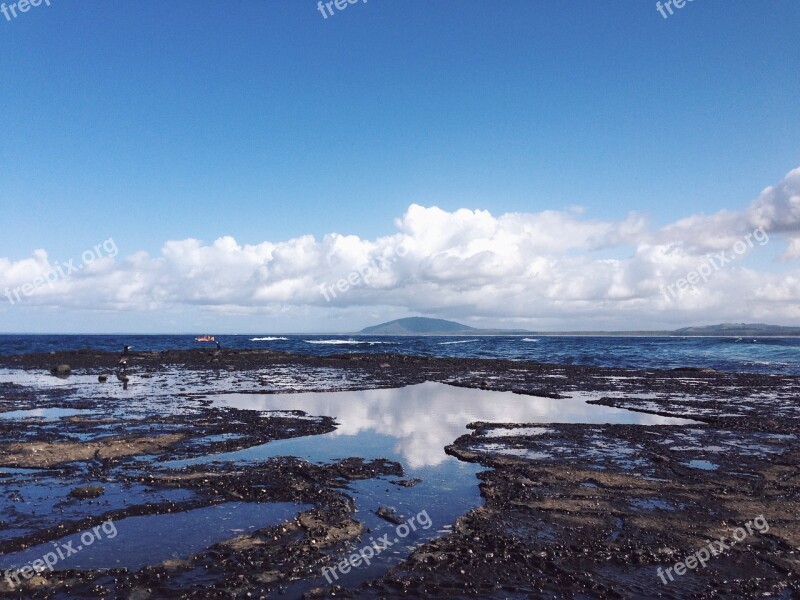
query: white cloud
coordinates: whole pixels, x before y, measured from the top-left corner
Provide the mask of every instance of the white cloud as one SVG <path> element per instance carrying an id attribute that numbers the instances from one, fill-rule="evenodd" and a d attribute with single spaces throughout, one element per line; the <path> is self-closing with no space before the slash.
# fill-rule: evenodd
<path id="1" fill-rule="evenodd" d="M 217 315 L 281 314 L 362 315 L 365 309 L 403 314 L 419 313 L 536 326 L 580 327 L 603 324 L 634 327 L 644 323 L 709 322 L 762 319 L 781 323 L 800 317 L 800 273 L 791 262 L 800 257 L 800 167 L 766 190 L 751 205 L 739 211 L 724 211 L 711 215 L 691 215 L 659 229 L 651 229 L 642 215 L 633 213 L 621 221 L 592 220 L 579 210 L 493 215 L 487 211 L 460 209 L 453 212 L 413 204 L 396 223 L 397 233 L 372 240 L 332 233 L 319 240 L 309 235 L 282 241 L 243 246 L 227 235 L 207 245 L 196 239 L 166 241 L 158 257 L 139 252 L 113 258 L 107 256 L 70 275 L 37 288 L 14 305 L 1 298 L 5 314 L 23 305 L 28 309 L 104 310 L 147 313 L 191 307 Z M 707 255 L 729 250 L 757 227 L 763 227 L 770 237 L 770 245 L 752 244 L 746 253 L 757 259 L 747 262 L 741 257 L 713 273 L 711 278 L 671 300 L 661 290 L 708 260 Z M 0 258 L 0 289 L 10 293 L 44 275 L 55 266 L 45 250 L 35 250 L 30 257 L 16 261 Z M 328 302 L 319 288 L 369 268 L 369 276 Z"/>

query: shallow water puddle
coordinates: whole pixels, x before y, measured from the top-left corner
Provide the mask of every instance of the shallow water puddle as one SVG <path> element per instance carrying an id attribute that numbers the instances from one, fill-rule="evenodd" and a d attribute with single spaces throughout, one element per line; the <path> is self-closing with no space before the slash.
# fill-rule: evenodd
<path id="1" fill-rule="evenodd" d="M 546 434 L 549 430 L 547 428 L 541 427 L 515 427 L 513 428 L 494 428 L 484 433 L 482 437 L 491 438 L 516 437 L 527 437 Z"/>
<path id="2" fill-rule="evenodd" d="M 630 502 L 631 507 L 638 510 L 645 510 L 649 511 L 653 510 L 674 511 L 676 510 L 676 506 L 662 499 L 640 499 L 632 499 Z M 678 507 L 682 508 L 683 504 Z"/>
<path id="3" fill-rule="evenodd" d="M 386 534 L 392 539 L 396 538 L 395 526 L 378 517 L 374 512 L 381 507 L 392 507 L 405 521 L 425 510 L 432 524 L 428 529 L 419 528 L 374 558 L 370 565 L 361 565 L 346 574 L 338 573 L 337 584 L 352 586 L 381 575 L 406 558 L 415 546 L 440 535 L 437 531 L 454 522 L 460 516 L 482 504 L 476 473 L 482 469 L 480 465 L 465 463 L 445 454 L 441 445 L 436 450 L 436 456 L 412 455 L 413 464 L 406 461 L 408 447 L 398 444 L 396 437 L 370 429 L 364 429 L 358 432 L 346 435 L 327 434 L 275 441 L 238 451 L 211 455 L 197 459 L 165 462 L 163 466 L 174 468 L 206 462 L 254 462 L 282 456 L 294 456 L 314 462 L 327 462 L 355 456 L 369 460 L 375 458 L 385 458 L 403 463 L 405 474 L 403 478 L 387 477 L 349 482 L 347 493 L 355 499 L 357 513 L 354 517 L 362 522 L 369 531 L 352 547 L 356 550 L 369 544 L 370 538 L 377 539 Z M 299 594 L 313 587 L 329 585 L 321 573 L 319 578 L 305 580 L 289 586 L 289 595 Z M 421 479 L 419 483 L 411 487 L 405 487 L 392 482 L 406 481 L 412 479 Z M 298 393 L 288 399 L 296 401 Z"/>
<path id="4" fill-rule="evenodd" d="M 709 471 L 716 470 L 720 467 L 711 461 L 703 460 L 691 460 L 685 465 L 691 468 Z"/>
<path id="5" fill-rule="evenodd" d="M 405 479 L 419 478 L 422 482 L 412 487 L 403 487 L 391 483 L 396 477 L 351 482 L 349 487 L 359 511 L 356 517 L 370 529 L 369 535 L 377 538 L 385 533 L 394 534 L 395 527 L 376 516 L 373 511 L 382 506 L 394 507 L 406 519 L 426 510 L 433 527 L 418 530 L 398 544 L 377 557 L 369 567 L 362 566 L 339 578 L 337 583 L 349 586 L 382 574 L 409 554 L 413 546 L 440 535 L 442 528 L 482 503 L 475 475 L 483 467 L 460 461 L 446 454 L 443 448 L 468 431 L 467 424 L 478 421 L 502 423 L 683 424 L 689 421 L 585 403 L 601 396 L 576 394 L 566 399 L 554 399 L 452 386 L 440 383 L 427 382 L 422 384 L 398 388 L 340 392 L 281 394 L 227 394 L 214 397 L 212 406 L 262 411 L 303 410 L 310 415 L 334 417 L 339 425 L 334 432 L 322 435 L 276 441 L 234 452 L 212 455 L 198 459 L 167 462 L 164 466 L 176 468 L 206 462 L 248 462 L 283 456 L 293 456 L 315 462 L 328 462 L 355 456 L 366 459 L 385 458 L 401 462 L 405 471 Z M 492 435 L 535 435 L 542 432 L 541 428 L 518 429 Z M 302 585 L 326 585 L 323 578 Z"/>
<path id="6" fill-rule="evenodd" d="M 56 569 L 99 569 L 124 567 L 135 570 L 173 558 L 186 558 L 207 548 L 211 545 L 264 527 L 276 525 L 293 518 L 300 512 L 310 509 L 308 505 L 289 503 L 254 503 L 233 502 L 184 512 L 145 516 L 128 517 L 101 528 L 94 534 L 91 529 L 62 538 L 56 542 L 40 544 L 21 552 L 0 556 L 0 569 L 19 568 L 54 551 L 56 545 L 69 547 L 76 552 L 57 562 Z"/>
<path id="7" fill-rule="evenodd" d="M 266 411 L 301 409 L 311 415 L 334 417 L 339 424 L 336 431 L 316 438 L 326 440 L 321 456 L 297 455 L 318 460 L 330 460 L 334 458 L 361 454 L 336 454 L 342 446 L 360 447 L 341 439 L 365 434 L 386 436 L 393 441 L 392 448 L 410 468 L 438 465 L 447 458 L 443 448 L 467 432 L 467 424 L 478 421 L 498 423 L 556 423 L 674 425 L 688 424 L 692 421 L 649 414 L 587 403 L 586 400 L 598 398 L 600 394 L 573 394 L 570 398 L 555 399 L 452 386 L 440 383 L 427 382 L 409 387 L 358 391 L 285 394 L 228 394 L 217 396 L 211 406 Z M 241 455 L 230 459 L 235 460 L 246 458 Z"/>
<path id="8" fill-rule="evenodd" d="M 9 420 L 40 419 L 49 421 L 67 417 L 82 415 L 89 415 L 94 414 L 89 410 L 62 408 L 44 408 L 42 409 L 20 410 L 0 412 L 0 419 Z"/>
<path id="9" fill-rule="evenodd" d="M 31 468 L 22 468 L 2 466 L 0 469 L 0 474 L 8 475 L 17 474 L 34 474 L 43 472 L 47 471 L 45 469 Z"/>
<path id="10" fill-rule="evenodd" d="M 11 470 L 3 468 L 10 473 L 4 474 L 2 491 L 4 502 L 0 502 L 0 523 L 6 524 L 6 528 L 0 528 L 0 540 L 12 539 L 21 535 L 55 527 L 66 521 L 79 521 L 139 504 L 179 503 L 192 500 L 195 495 L 190 489 L 159 489 L 136 483 L 124 483 L 107 480 L 102 482 L 102 493 L 99 497 L 88 499 L 77 499 L 69 495 L 70 486 L 65 486 L 65 481 L 58 477 L 42 476 L 45 471 L 27 470 Z"/>

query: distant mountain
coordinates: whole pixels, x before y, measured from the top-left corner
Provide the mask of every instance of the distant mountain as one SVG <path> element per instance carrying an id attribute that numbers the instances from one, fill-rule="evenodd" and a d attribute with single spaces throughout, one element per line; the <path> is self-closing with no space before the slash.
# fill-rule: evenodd
<path id="1" fill-rule="evenodd" d="M 800 336 L 800 327 L 781 326 L 757 323 L 756 324 L 736 323 L 727 323 L 715 325 L 679 328 L 673 332 L 674 335 L 695 336 L 726 336 L 749 337 L 782 336 Z"/>
<path id="2" fill-rule="evenodd" d="M 378 335 L 438 335 L 471 334 L 480 330 L 452 321 L 420 317 L 411 317 L 396 320 L 365 328 L 360 331 L 361 334 Z"/>

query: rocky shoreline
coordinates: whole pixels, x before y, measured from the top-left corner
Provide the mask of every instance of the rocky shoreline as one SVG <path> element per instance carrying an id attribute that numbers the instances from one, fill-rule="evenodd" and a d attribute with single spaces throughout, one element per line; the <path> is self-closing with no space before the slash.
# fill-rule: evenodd
<path id="1" fill-rule="evenodd" d="M 0 368 L 19 376 L 21 382 L 0 384 L 0 412 L 64 409 L 84 412 L 56 418 L 0 419 L 0 488 L 9 502 L 25 502 L 25 486 L 45 487 L 60 516 L 5 509 L 0 516 L 0 553 L 9 554 L 114 520 L 137 515 L 165 515 L 232 502 L 293 502 L 309 508 L 290 521 L 220 542 L 197 554 L 132 571 L 124 569 L 43 572 L 15 586 L 0 578 L 0 594 L 21 598 L 131 598 L 346 597 L 519 598 L 586 597 L 633 598 L 789 597 L 800 592 L 798 577 L 800 474 L 800 379 L 786 376 L 742 375 L 694 369 L 640 371 L 511 361 L 352 354 L 318 358 L 261 350 L 131 352 L 127 373 L 132 385 L 126 392 L 114 377 L 100 384 L 97 377 L 115 373 L 117 354 L 86 351 L 0 357 Z M 695 421 L 683 426 L 476 423 L 446 450 L 452 456 L 484 466 L 479 487 L 486 504 L 459 518 L 451 533 L 425 544 L 389 572 L 354 589 L 311 584 L 324 568 L 362 542 L 365 532 L 345 487 L 352 480 L 404 477 L 403 464 L 354 456 L 323 465 L 287 457 L 226 468 L 218 464 L 172 467 L 169 462 L 235 451 L 276 440 L 323 434 L 336 429 L 335 419 L 297 412 L 268 414 L 211 406 L 214 394 L 360 390 L 417 384 L 426 381 L 558 399 L 577 391 L 599 393 L 598 404 Z M 770 524 L 768 533 L 754 535 L 700 568 L 665 583 L 655 574 L 760 515 Z M 69 378 L 80 386 L 46 385 L 51 368 L 69 364 Z M 125 491 L 123 499 L 108 500 L 111 488 Z"/>

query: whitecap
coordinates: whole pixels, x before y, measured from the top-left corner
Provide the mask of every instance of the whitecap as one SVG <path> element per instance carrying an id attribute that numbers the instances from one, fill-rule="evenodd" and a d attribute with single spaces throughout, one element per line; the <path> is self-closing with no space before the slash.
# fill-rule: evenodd
<path id="1" fill-rule="evenodd" d="M 342 345 L 365 344 L 370 343 L 365 341 L 347 340 L 338 340 L 332 339 L 330 340 L 305 340 L 305 342 L 310 344 L 333 345 Z"/>

